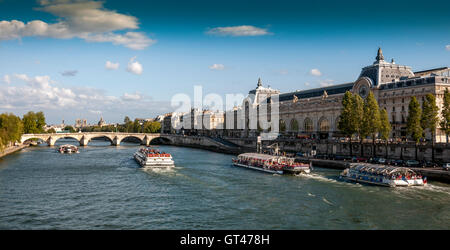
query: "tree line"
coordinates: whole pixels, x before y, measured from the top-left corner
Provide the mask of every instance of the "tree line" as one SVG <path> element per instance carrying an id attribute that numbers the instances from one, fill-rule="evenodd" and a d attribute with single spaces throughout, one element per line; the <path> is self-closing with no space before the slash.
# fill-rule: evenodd
<path id="1" fill-rule="evenodd" d="M 22 118 L 11 113 L 4 113 L 0 114 L 0 150 L 2 150 L 6 147 L 13 145 L 16 141 L 20 141 L 22 134 L 56 133 L 55 129 L 52 128 L 46 131 L 44 128 L 46 124 L 45 116 L 42 111 L 38 112 L 29 111 L 28 113 L 24 114 Z M 81 128 L 81 132 L 118 132 L 141 133 L 159 133 L 161 130 L 161 123 L 156 121 L 146 121 L 142 123 L 140 120 L 136 119 L 133 121 L 127 116 L 126 116 L 123 124 L 100 126 L 93 126 Z M 63 129 L 72 133 L 77 131 L 74 127 L 68 125 Z"/>
<path id="2" fill-rule="evenodd" d="M 112 125 L 100 126 L 92 126 L 81 128 L 81 132 L 117 132 L 140 133 L 159 133 L 161 130 L 161 123 L 156 121 L 146 121 L 142 123 L 140 120 L 136 119 L 133 121 L 127 116 L 125 116 L 123 124 Z"/>
<path id="3" fill-rule="evenodd" d="M 24 114 L 22 118 L 11 113 L 4 113 L 0 114 L 0 150 L 2 150 L 6 147 L 13 145 L 16 141 L 20 141 L 22 134 L 27 133 L 43 133 L 45 124 L 45 114 L 41 111 L 36 113 L 32 111 L 27 112 L 29 113 Z"/>
<path id="4" fill-rule="evenodd" d="M 348 138 L 350 145 L 350 155 L 353 156 L 352 138 L 356 137 L 359 138 L 362 156 L 364 154 L 362 144 L 364 139 L 368 138 L 372 138 L 372 153 L 375 158 L 375 149 L 376 139 L 381 139 L 385 142 L 387 158 L 387 152 L 388 142 L 392 129 L 386 109 L 380 109 L 372 91 L 364 100 L 357 94 L 353 94 L 348 90 L 344 96 L 342 102 L 342 110 L 339 118 L 338 129 Z M 429 131 L 434 139 L 438 124 L 447 136 L 447 143 L 450 132 L 450 94 L 447 88 L 444 93 L 444 99 L 443 108 L 441 113 L 442 119 L 439 118 L 439 109 L 436 103 L 436 97 L 431 94 L 427 94 L 424 99 L 422 107 L 415 96 L 410 99 L 407 121 L 407 134 L 415 141 L 416 149 L 415 155 L 417 160 L 417 147 L 421 140 L 425 139 L 425 132 Z M 434 162 L 434 150 L 435 142 L 432 138 L 432 158 Z"/>

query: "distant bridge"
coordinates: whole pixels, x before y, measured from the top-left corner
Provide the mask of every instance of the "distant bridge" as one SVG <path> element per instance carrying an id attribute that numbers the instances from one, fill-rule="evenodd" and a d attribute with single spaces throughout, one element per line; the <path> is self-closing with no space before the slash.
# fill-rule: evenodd
<path id="1" fill-rule="evenodd" d="M 162 135 L 159 133 L 141 133 L 107 132 L 82 132 L 80 133 L 60 133 L 38 134 L 23 134 L 21 138 L 21 143 L 31 139 L 40 139 L 47 143 L 49 146 L 53 146 L 57 140 L 64 138 L 71 138 L 77 140 L 81 146 L 86 146 L 92 139 L 97 138 L 106 138 L 110 141 L 112 145 L 118 146 L 124 139 L 129 138 L 134 138 L 140 140 L 142 145 L 150 145 L 151 141 L 158 138 L 162 138 L 171 142 L 173 141 L 170 135 Z"/>

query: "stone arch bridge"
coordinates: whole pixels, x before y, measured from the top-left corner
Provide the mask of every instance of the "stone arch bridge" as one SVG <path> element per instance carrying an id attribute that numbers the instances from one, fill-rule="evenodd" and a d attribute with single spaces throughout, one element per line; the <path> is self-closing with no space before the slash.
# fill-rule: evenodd
<path id="1" fill-rule="evenodd" d="M 21 138 L 21 143 L 31 139 L 40 139 L 46 142 L 49 146 L 53 146 L 57 140 L 64 138 L 72 138 L 77 140 L 80 144 L 80 146 L 86 146 L 92 139 L 97 138 L 108 138 L 112 145 L 119 146 L 120 142 L 126 138 L 134 138 L 139 139 L 142 145 L 149 145 L 151 141 L 157 138 L 162 138 L 171 142 L 172 142 L 172 138 L 170 138 L 170 135 L 162 135 L 159 133 L 133 133 L 111 132 L 82 132 L 80 133 L 61 133 L 39 134 L 23 134 Z"/>

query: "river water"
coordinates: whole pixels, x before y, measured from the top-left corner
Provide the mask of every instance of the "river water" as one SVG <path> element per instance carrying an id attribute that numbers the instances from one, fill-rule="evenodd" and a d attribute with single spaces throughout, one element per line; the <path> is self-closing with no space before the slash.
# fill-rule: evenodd
<path id="1" fill-rule="evenodd" d="M 172 171 L 143 171 L 131 156 L 140 146 L 136 144 L 123 144 L 116 148 L 103 141 L 93 141 L 86 147 L 80 147 L 80 154 L 68 155 L 57 153 L 55 147 L 41 146 L 29 148 L 0 159 L 0 229 L 450 229 L 450 185 L 430 181 L 427 187 L 399 188 L 390 188 L 349 183 L 338 181 L 338 170 L 316 168 L 311 176 L 285 176 L 273 175 L 231 166 L 231 160 L 233 156 L 196 149 L 160 145 L 160 150 L 173 154 L 176 166 Z M 60 139 L 56 145 L 69 142 Z"/>

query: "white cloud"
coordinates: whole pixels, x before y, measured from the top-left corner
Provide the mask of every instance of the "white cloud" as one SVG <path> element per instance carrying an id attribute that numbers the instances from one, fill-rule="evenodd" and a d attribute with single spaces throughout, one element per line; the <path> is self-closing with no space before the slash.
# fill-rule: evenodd
<path id="1" fill-rule="evenodd" d="M 8 75 L 4 75 L 3 77 L 3 81 L 8 84 L 12 83 L 11 82 L 10 76 Z"/>
<path id="2" fill-rule="evenodd" d="M 281 70 L 278 72 L 282 75 L 287 75 L 289 73 L 288 70 Z"/>
<path id="3" fill-rule="evenodd" d="M 136 57 L 132 57 L 134 58 L 131 58 L 128 64 L 127 69 L 128 72 L 139 75 L 142 74 L 143 70 L 142 63 L 141 65 L 138 61 L 134 61 L 136 60 Z"/>
<path id="4" fill-rule="evenodd" d="M 256 36 L 267 35 L 272 34 L 266 30 L 268 29 L 259 28 L 254 26 L 248 25 L 242 25 L 240 26 L 218 27 L 210 29 L 207 32 L 208 34 L 224 36 Z"/>
<path id="5" fill-rule="evenodd" d="M 119 63 L 115 63 L 108 61 L 107 61 L 105 65 L 105 68 L 111 70 L 117 70 L 119 67 Z"/>
<path id="6" fill-rule="evenodd" d="M 73 106 L 78 103 L 75 101 L 76 95 L 73 90 L 70 89 L 53 86 L 55 82 L 48 76 L 40 76 L 30 77 L 24 74 L 14 74 L 15 78 L 26 83 L 25 86 L 16 85 L 14 86 L 9 86 L 5 88 L 1 88 L 0 91 L 5 94 L 3 100 L 0 101 L 0 108 L 2 105 L 21 106 L 52 107 L 60 107 Z"/>
<path id="7" fill-rule="evenodd" d="M 145 34 L 138 32 L 128 32 L 123 35 L 109 32 L 109 33 L 96 34 L 92 34 L 82 35 L 81 37 L 85 39 L 86 41 L 91 42 L 110 42 L 116 45 L 122 45 L 131 49 L 137 50 L 141 50 L 157 42 L 153 40 L 146 37 Z"/>
<path id="8" fill-rule="evenodd" d="M 67 120 L 71 119 L 75 120 L 79 116 L 90 115 L 96 119 L 99 114 L 109 117 L 118 121 L 121 121 L 125 115 L 134 116 L 141 116 L 149 112 L 166 113 L 172 110 L 169 102 L 159 102 L 153 101 L 150 97 L 137 93 L 132 94 L 126 93 L 119 97 L 107 95 L 105 91 L 88 87 L 77 86 L 71 87 L 62 86 L 50 78 L 50 76 L 29 76 L 25 74 L 16 74 L 10 77 L 12 84 L 0 84 L 0 110 L 17 113 L 16 114 L 24 113 L 30 110 L 43 110 L 46 115 L 50 113 L 54 121 L 59 121 L 64 118 Z"/>
<path id="9" fill-rule="evenodd" d="M 138 21 L 136 17 L 117 13 L 114 11 L 107 10 L 103 8 L 103 2 L 93 1 L 63 1 L 57 0 L 53 1 L 41 2 L 42 8 L 37 9 L 47 12 L 64 19 L 64 23 L 68 25 L 74 32 L 81 32 L 79 33 L 90 32 L 94 33 L 107 32 L 125 29 L 138 29 Z"/>
<path id="10" fill-rule="evenodd" d="M 132 16 L 121 14 L 103 8 L 103 2 L 80 0 L 82 1 L 68 0 L 57 0 L 53 1 L 41 1 L 41 7 L 36 9 L 47 12 L 59 17 L 59 22 L 50 24 L 40 20 L 34 20 L 26 23 L 17 20 L 7 21 L 0 21 L 0 40 L 6 40 L 19 39 L 32 36 L 47 37 L 61 39 L 80 38 L 90 42 L 109 42 L 118 45 L 122 45 L 129 48 L 138 50 L 143 49 L 157 42 L 149 38 L 144 33 L 138 32 L 127 32 L 124 34 L 113 33 L 116 31 L 131 29 L 138 29 L 138 19 Z"/>
<path id="11" fill-rule="evenodd" d="M 124 94 L 121 98 L 123 99 L 121 100 L 128 101 L 135 101 L 140 100 L 144 97 L 141 94 L 136 92 L 135 94 L 131 94 L 125 93 Z"/>
<path id="12" fill-rule="evenodd" d="M 222 64 L 214 64 L 208 67 L 212 70 L 224 70 L 225 66 Z"/>
<path id="13" fill-rule="evenodd" d="M 31 79 L 25 74 L 15 74 L 14 76 L 18 79 L 25 81 L 31 81 Z"/>
<path id="14" fill-rule="evenodd" d="M 89 110 L 90 113 L 100 115 L 102 112 L 98 110 Z"/>
<path id="15" fill-rule="evenodd" d="M 320 76 L 323 74 L 318 70 L 320 69 L 311 69 L 309 73 L 314 76 Z"/>
<path id="16" fill-rule="evenodd" d="M 304 85 L 306 86 L 310 86 L 310 83 L 309 82 L 305 82 Z"/>
<path id="17" fill-rule="evenodd" d="M 450 44 L 448 45 L 445 46 L 445 47 L 447 51 L 450 51 Z"/>
<path id="18" fill-rule="evenodd" d="M 319 84 L 321 87 L 325 87 L 332 86 L 334 83 L 333 84 L 334 80 L 328 79 L 325 80 L 321 81 L 320 80 Z"/>

